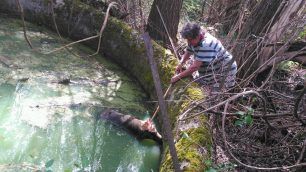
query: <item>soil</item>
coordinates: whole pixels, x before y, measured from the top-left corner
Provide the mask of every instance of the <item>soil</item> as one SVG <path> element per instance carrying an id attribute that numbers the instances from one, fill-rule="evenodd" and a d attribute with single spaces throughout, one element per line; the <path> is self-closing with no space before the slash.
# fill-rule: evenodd
<path id="1" fill-rule="evenodd" d="M 300 66 L 298 68 L 287 70 L 277 70 L 266 86 L 260 89 L 256 88 L 246 88 L 246 91 L 251 90 L 257 91 L 259 96 L 252 94 L 241 96 L 230 103 L 229 107 L 226 111 L 226 118 L 222 119 L 222 112 L 225 112 L 224 107 L 219 107 L 217 113 L 211 113 L 214 139 L 214 145 L 213 158 L 215 163 L 214 168 L 223 171 L 260 171 L 264 170 L 289 171 L 305 171 L 306 153 L 305 154 L 306 139 L 306 70 Z M 218 100 L 225 100 L 229 97 L 219 94 Z M 224 130 L 222 127 L 222 122 L 224 122 Z M 235 164 L 235 169 L 231 164 Z"/>

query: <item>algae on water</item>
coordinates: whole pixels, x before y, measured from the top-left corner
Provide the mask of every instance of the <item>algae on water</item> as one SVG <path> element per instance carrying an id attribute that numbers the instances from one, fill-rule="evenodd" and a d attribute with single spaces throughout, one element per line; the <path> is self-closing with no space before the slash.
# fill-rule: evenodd
<path id="1" fill-rule="evenodd" d="M 99 56 L 87 58 L 87 55 L 94 52 L 84 47 L 77 45 L 56 53 L 46 54 L 50 51 L 61 46 L 61 41 L 55 34 L 27 23 L 27 34 L 33 45 L 34 51 L 29 48 L 24 38 L 21 22 L 17 20 L 0 18 L 1 23 L 0 28 L 0 122 L 0 171 L 50 170 L 55 171 L 108 171 L 125 170 L 148 171 L 158 169 L 160 151 L 157 145 L 146 146 L 139 143 L 134 137 L 117 127 L 98 119 L 99 113 L 107 108 L 113 108 L 125 112 L 136 112 L 135 114 L 144 114 L 147 110 L 143 104 L 145 95 L 132 79 L 126 76 L 122 69 Z M 83 57 L 72 55 L 69 51 L 73 52 Z"/>

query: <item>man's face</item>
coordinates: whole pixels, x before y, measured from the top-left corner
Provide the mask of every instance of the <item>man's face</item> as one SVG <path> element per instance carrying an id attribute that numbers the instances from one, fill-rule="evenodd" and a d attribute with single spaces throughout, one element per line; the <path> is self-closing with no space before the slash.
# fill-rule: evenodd
<path id="1" fill-rule="evenodd" d="M 195 39 L 189 38 L 187 38 L 188 45 L 189 44 L 193 46 L 197 46 L 200 40 L 200 35 L 198 35 Z"/>

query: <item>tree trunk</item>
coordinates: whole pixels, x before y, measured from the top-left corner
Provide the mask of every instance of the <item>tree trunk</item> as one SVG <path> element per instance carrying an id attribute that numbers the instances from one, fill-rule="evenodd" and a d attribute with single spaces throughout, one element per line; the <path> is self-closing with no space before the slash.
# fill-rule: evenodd
<path id="1" fill-rule="evenodd" d="M 267 28 L 267 23 L 272 22 L 273 17 L 278 10 L 282 0 L 262 0 L 255 8 L 251 13 L 249 18 L 246 21 L 241 30 L 238 34 L 235 44 L 232 48 L 233 54 L 238 64 L 241 68 L 238 76 L 242 79 L 250 75 L 258 68 L 259 64 L 258 54 L 254 53 L 256 50 L 258 43 L 257 41 L 260 41 L 260 39 L 254 40 L 254 36 L 259 37 L 261 33 L 265 33 Z M 238 41 L 239 39 L 239 43 L 237 43 Z"/>
<path id="2" fill-rule="evenodd" d="M 227 3 L 222 5 L 224 5 L 224 11 L 221 17 L 223 17 L 220 19 L 222 24 L 222 29 L 223 33 L 227 34 L 235 23 L 238 21 L 239 17 L 239 12 L 240 14 L 241 10 L 239 10 L 240 5 L 242 2 L 242 0 L 232 0 L 231 2 L 227 1 Z"/>
<path id="3" fill-rule="evenodd" d="M 163 42 L 165 46 L 170 44 L 170 42 L 163 24 L 160 16 L 157 10 L 157 5 L 160 10 L 164 21 L 167 28 L 170 36 L 174 42 L 177 42 L 177 37 L 176 39 L 180 16 L 180 12 L 182 7 L 182 0 L 154 0 L 148 19 L 147 31 L 148 31 L 150 36 L 155 40 Z"/>
<path id="4" fill-rule="evenodd" d="M 286 31 L 289 27 L 292 21 L 298 14 L 301 10 L 300 10 L 305 4 L 305 0 L 295 0 L 294 2 L 292 1 L 288 1 L 284 8 L 282 12 L 280 13 L 279 18 L 273 25 L 270 30 L 268 35 L 267 36 L 267 44 L 273 44 L 277 42 L 283 41 L 286 36 Z M 275 47 L 275 46 L 273 47 L 267 47 L 263 48 L 261 55 L 262 53 L 262 55 L 259 61 L 260 64 L 262 64 L 269 60 L 271 56 L 279 50 Z M 264 69 L 264 68 L 260 70 L 261 71 L 265 70 Z M 284 47 L 284 51 L 286 50 Z"/>
<path id="5" fill-rule="evenodd" d="M 140 25 L 140 29 L 139 29 L 142 33 L 144 30 L 144 28 L 146 24 L 145 21 L 142 8 L 142 2 L 141 1 L 143 0 L 139 0 L 138 2 L 139 8 L 140 22 L 141 20 Z"/>
<path id="6" fill-rule="evenodd" d="M 240 39 L 244 39 L 248 37 L 252 34 L 257 35 L 257 36 L 262 33 L 267 29 L 266 25 L 270 22 L 274 23 L 273 22 L 275 21 L 271 21 L 271 20 L 278 10 L 279 7 L 283 0 L 262 0 L 258 5 L 251 13 L 251 17 L 247 20 L 242 32 L 240 36 Z M 277 18 L 275 15 L 274 19 Z"/>
<path id="7" fill-rule="evenodd" d="M 131 0 L 131 9 L 135 9 L 131 11 L 131 16 L 132 22 L 131 20 L 132 24 L 132 25 L 134 29 L 138 29 L 137 25 L 137 21 L 136 17 L 137 13 L 136 15 L 137 9 L 136 5 L 135 0 Z"/>
<path id="8" fill-rule="evenodd" d="M 286 0 L 262 0 L 255 8 L 237 36 L 236 42 L 232 48 L 235 57 L 240 67 L 241 67 L 238 76 L 242 79 L 248 78 L 249 81 L 255 78 L 257 74 L 269 68 L 269 64 L 274 64 L 274 61 L 278 54 L 281 54 L 288 49 L 287 45 L 297 37 L 299 32 L 302 30 L 303 26 L 300 26 L 304 19 L 303 8 L 305 8 L 305 0 L 296 0 L 292 1 Z M 282 42 L 281 46 L 277 45 L 276 42 Z M 267 47 L 267 45 L 275 45 L 273 46 Z"/>
<path id="9" fill-rule="evenodd" d="M 216 11 L 217 12 L 215 8 L 214 3 L 215 0 L 212 0 L 209 5 L 210 7 L 209 6 L 208 16 L 207 23 L 212 25 L 212 24 L 216 23 L 217 19 Z"/>

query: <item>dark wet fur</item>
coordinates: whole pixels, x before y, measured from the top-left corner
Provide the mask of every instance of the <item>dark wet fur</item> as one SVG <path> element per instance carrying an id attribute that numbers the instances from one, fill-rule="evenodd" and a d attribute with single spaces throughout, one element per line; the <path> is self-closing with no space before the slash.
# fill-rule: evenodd
<path id="1" fill-rule="evenodd" d="M 161 145 L 162 143 L 162 139 L 157 132 L 153 132 L 146 130 L 142 130 L 141 125 L 142 124 L 141 120 L 140 120 L 135 117 L 130 115 L 126 115 L 110 109 L 108 109 L 106 110 L 100 114 L 100 119 L 102 119 L 110 121 L 114 124 L 122 127 L 128 131 L 135 136 L 136 136 L 136 138 L 141 140 L 144 139 L 151 139 L 155 141 Z"/>

